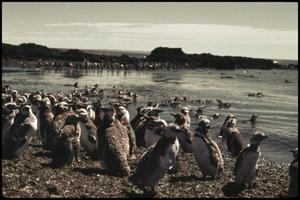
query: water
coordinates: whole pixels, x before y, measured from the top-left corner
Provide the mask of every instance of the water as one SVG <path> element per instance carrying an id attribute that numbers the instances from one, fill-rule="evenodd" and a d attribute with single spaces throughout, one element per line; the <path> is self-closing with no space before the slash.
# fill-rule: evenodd
<path id="1" fill-rule="evenodd" d="M 219 119 L 211 120 L 211 130 L 213 138 L 218 142 L 220 142 L 216 137 L 225 118 L 229 114 L 233 114 L 237 117 L 238 121 L 237 125 L 247 144 L 250 137 L 256 130 L 260 130 L 268 134 L 269 138 L 265 140 L 261 146 L 262 152 L 262 156 L 269 160 L 280 162 L 290 162 L 293 157 L 289 149 L 298 146 L 298 71 L 290 70 L 245 70 L 224 71 L 208 69 L 186 70 L 175 70 L 169 71 L 165 70 L 155 71 L 116 71 L 101 70 L 77 71 L 69 70 L 56 71 L 52 70 L 48 71 L 2 71 L 2 78 L 3 84 L 9 84 L 17 90 L 26 92 L 43 89 L 46 92 L 70 92 L 73 88 L 64 84 L 73 84 L 77 81 L 82 88 L 85 85 L 93 85 L 97 83 L 103 88 L 110 88 L 115 85 L 119 89 L 129 89 L 138 94 L 138 103 L 129 105 L 129 110 L 132 119 L 136 113 L 135 107 L 144 104 L 150 100 L 158 101 L 173 98 L 177 95 L 183 95 L 187 96 L 189 100 L 199 99 L 205 97 L 212 99 L 220 99 L 226 102 L 232 103 L 231 109 L 219 109 L 216 101 L 205 108 L 204 114 L 210 116 L 217 112 L 221 114 Z M 162 107 L 164 111 L 160 116 L 169 122 L 175 121 L 169 112 L 179 112 L 180 108 Z M 250 123 L 242 123 L 242 121 L 249 120 L 253 113 L 259 114 L 256 125 L 252 127 Z M 248 93 L 255 93 L 261 91 L 266 95 L 263 97 L 248 97 Z M 220 78 L 222 72 L 233 77 L 232 79 L 224 79 Z M 186 106 L 196 108 L 200 104 L 187 103 Z M 197 121 L 192 118 L 192 128 L 196 127 Z M 291 83 L 284 83 L 285 79 L 293 82 Z"/>

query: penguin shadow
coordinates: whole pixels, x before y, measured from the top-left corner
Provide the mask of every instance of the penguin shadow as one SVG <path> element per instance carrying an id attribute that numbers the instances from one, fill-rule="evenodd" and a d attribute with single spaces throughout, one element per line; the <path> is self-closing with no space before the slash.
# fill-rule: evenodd
<path id="1" fill-rule="evenodd" d="M 174 183 L 179 182 L 183 182 L 198 181 L 203 181 L 208 180 L 202 177 L 200 177 L 193 175 L 189 175 L 191 176 L 185 176 L 171 177 L 169 180 L 169 182 Z"/>
<path id="2" fill-rule="evenodd" d="M 121 177 L 121 176 L 114 173 L 108 170 L 99 168 L 91 167 L 87 167 L 83 168 L 79 167 L 74 167 L 72 170 L 72 171 L 77 172 L 79 172 L 85 175 L 89 175 L 89 176 L 97 174 L 98 175 L 107 175 L 117 177 Z"/>
<path id="3" fill-rule="evenodd" d="M 44 157 L 51 158 L 51 152 L 37 152 L 33 154 L 35 157 Z"/>
<path id="4" fill-rule="evenodd" d="M 228 197 L 232 197 L 236 196 L 242 192 L 245 188 L 245 186 L 242 186 L 238 184 L 235 182 L 230 182 L 228 183 L 222 187 L 222 190 L 225 196 Z"/>

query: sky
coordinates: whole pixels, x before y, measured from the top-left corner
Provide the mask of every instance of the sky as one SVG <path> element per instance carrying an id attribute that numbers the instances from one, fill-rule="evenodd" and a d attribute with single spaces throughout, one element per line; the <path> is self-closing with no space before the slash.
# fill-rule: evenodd
<path id="1" fill-rule="evenodd" d="M 18 44 L 32 42 L 54 48 L 98 49 L 150 51 L 157 47 L 179 47 L 186 53 L 209 53 L 217 55 L 245 56 L 249 57 L 279 59 L 293 59 L 298 60 L 298 3 L 269 2 L 165 2 L 36 2 L 2 2 L 2 43 Z"/>

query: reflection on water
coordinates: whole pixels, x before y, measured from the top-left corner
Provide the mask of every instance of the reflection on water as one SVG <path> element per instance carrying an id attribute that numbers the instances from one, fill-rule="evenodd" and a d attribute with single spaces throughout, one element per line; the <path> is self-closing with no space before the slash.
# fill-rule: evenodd
<path id="1" fill-rule="evenodd" d="M 69 70 L 31 71 L 2 72 L 2 78 L 3 84 L 8 84 L 20 91 L 30 92 L 42 89 L 47 92 L 56 92 L 60 91 L 69 92 L 73 89 L 65 85 L 71 85 L 79 81 L 79 85 L 82 89 L 85 85 L 93 85 L 97 83 L 101 88 L 108 88 L 115 85 L 117 88 L 128 89 L 139 95 L 137 103 L 129 105 L 129 110 L 132 119 L 136 113 L 136 107 L 143 104 L 146 104 L 149 100 L 160 101 L 173 98 L 177 95 L 184 95 L 188 97 L 188 100 L 194 100 L 206 97 L 215 101 L 211 104 L 207 105 L 204 111 L 204 115 L 212 116 L 215 113 L 220 112 L 220 118 L 216 120 L 211 120 L 211 130 L 213 138 L 217 140 L 216 136 L 227 114 L 234 114 L 238 120 L 237 124 L 247 143 L 251 135 L 254 131 L 259 130 L 266 132 L 270 137 L 262 145 L 263 156 L 271 160 L 288 162 L 292 159 L 289 149 L 298 145 L 298 71 L 266 70 L 245 70 L 224 71 L 212 70 L 184 70 L 138 71 L 108 70 Z M 178 112 L 180 108 L 162 107 L 164 111 L 160 115 L 169 122 L 175 121 L 169 112 Z M 232 103 L 231 109 L 219 109 L 215 99 L 219 99 Z M 250 119 L 251 115 L 255 113 L 259 114 L 255 127 L 249 123 L 240 123 Z M 256 97 L 249 97 L 247 93 L 255 93 L 261 91 L 266 95 L 260 98 Z M 196 109 L 199 104 L 193 103 L 188 103 L 185 105 Z M 191 127 L 196 129 L 197 121 L 192 119 Z M 226 75 L 234 77 L 230 79 L 222 79 L 220 75 Z M 291 81 L 291 83 L 285 83 L 285 79 Z"/>

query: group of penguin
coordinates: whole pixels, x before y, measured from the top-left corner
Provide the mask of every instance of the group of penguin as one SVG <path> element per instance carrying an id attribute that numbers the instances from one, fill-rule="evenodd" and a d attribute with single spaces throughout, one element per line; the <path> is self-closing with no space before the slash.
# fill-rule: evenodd
<path id="1" fill-rule="evenodd" d="M 147 105 L 136 107 L 137 113 L 132 121 L 125 102 L 114 102 L 104 106 L 98 101 L 91 105 L 88 96 L 82 95 L 77 87 L 71 94 L 66 95 L 61 92 L 54 94 L 41 91 L 20 94 L 7 85 L 2 88 L 2 156 L 7 158 L 23 156 L 36 132 L 43 148 L 51 152 L 52 163 L 54 167 L 60 167 L 72 164 L 80 159 L 78 155 L 80 150 L 84 149 L 91 158 L 100 162 L 102 168 L 109 171 L 117 176 L 128 177 L 128 180 L 146 193 L 155 194 L 155 187 L 166 174 L 171 171 L 178 171 L 178 158 L 181 153 L 191 153 L 194 157 L 197 164 L 204 178 L 209 179 L 219 179 L 224 172 L 224 159 L 217 143 L 211 138 L 210 127 L 210 119 L 203 115 L 198 115 L 198 126 L 194 131 L 190 127 L 191 121 L 189 109 L 183 106 L 178 113 L 171 113 L 175 121 L 169 124 L 158 115 L 163 111 L 159 105 L 150 100 Z M 235 116 L 228 114 L 221 128 L 219 136 L 227 147 L 232 157 L 236 159 L 235 165 L 233 170 L 236 183 L 243 186 L 251 186 L 255 180 L 258 172 L 258 160 L 261 155 L 260 146 L 261 142 L 268 137 L 265 133 L 257 131 L 251 137 L 250 144 L 246 145 L 242 136 L 236 126 L 237 120 Z M 290 166 L 289 173 L 289 196 L 298 196 L 298 148 L 293 150 L 294 159 Z M 135 158 L 134 152 L 140 147 L 146 147 L 147 151 L 143 155 L 134 171 L 129 166 L 128 161 Z M 251 121 L 255 121 L 255 115 Z"/>

